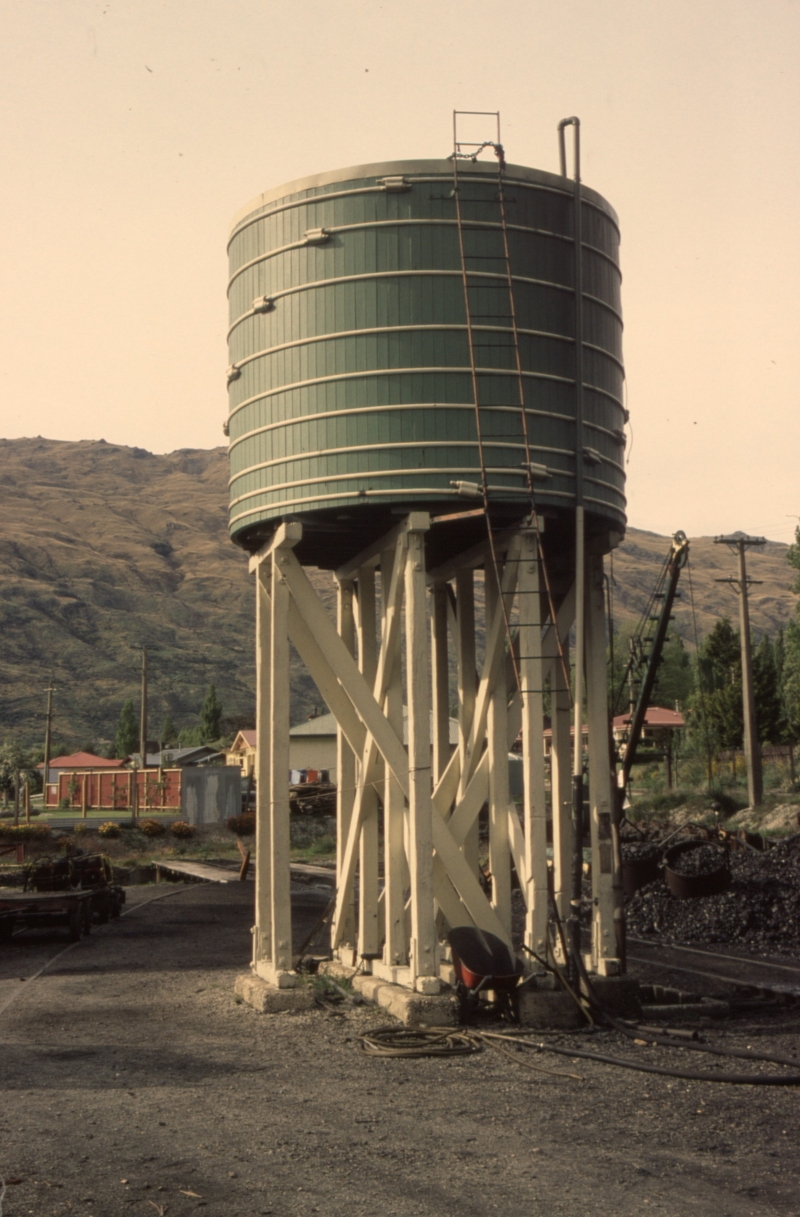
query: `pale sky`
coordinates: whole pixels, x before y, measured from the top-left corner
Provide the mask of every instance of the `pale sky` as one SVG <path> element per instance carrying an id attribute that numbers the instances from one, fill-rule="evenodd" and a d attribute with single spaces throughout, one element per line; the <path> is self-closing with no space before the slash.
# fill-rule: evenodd
<path id="1" fill-rule="evenodd" d="M 634 435 L 628 471 L 629 523 L 663 533 L 711 534 L 741 529 L 787 542 L 800 515 L 799 309 L 800 281 L 800 0 L 382 0 L 107 0 L 3 0 L 0 81 L 3 109 L 0 249 L 4 274 L 0 324 L 0 435 L 112 441 L 157 451 L 221 445 L 226 404 L 226 240 L 233 215 L 257 193 L 297 177 L 361 163 L 449 155 L 452 109 L 500 109 L 509 161 L 557 172 L 556 123 L 572 113 L 582 118 L 584 181 L 607 197 L 620 215 L 628 399 Z"/>

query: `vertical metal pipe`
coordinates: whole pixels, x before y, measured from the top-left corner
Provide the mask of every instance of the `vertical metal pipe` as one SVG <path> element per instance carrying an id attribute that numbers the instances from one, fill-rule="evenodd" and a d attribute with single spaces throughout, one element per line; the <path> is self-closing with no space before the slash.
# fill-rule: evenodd
<path id="1" fill-rule="evenodd" d="M 574 115 L 558 124 L 562 175 L 566 177 L 565 128 L 571 125 L 574 129 L 574 188 L 573 217 L 575 308 L 575 576 L 576 598 L 574 694 L 573 795 L 573 853 L 570 922 L 570 941 L 574 969 L 580 952 L 580 912 L 582 877 L 583 763 L 583 693 L 585 650 L 585 535 L 583 471 L 583 327 L 582 223 L 580 163 L 580 120 Z"/>

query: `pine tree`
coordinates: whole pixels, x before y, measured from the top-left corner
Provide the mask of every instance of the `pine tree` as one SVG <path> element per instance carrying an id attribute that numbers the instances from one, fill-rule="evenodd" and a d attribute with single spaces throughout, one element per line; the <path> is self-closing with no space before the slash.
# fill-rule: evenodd
<path id="1" fill-rule="evenodd" d="M 781 693 L 774 646 L 766 634 L 761 640 L 753 655 L 753 684 L 758 734 L 761 743 L 777 744 L 782 742 L 785 737 L 786 725 L 783 711 Z"/>
<path id="2" fill-rule="evenodd" d="M 200 713 L 202 741 L 206 743 L 219 739 L 220 734 L 220 722 L 222 714 L 222 706 L 217 697 L 214 683 L 209 685 Z"/>
<path id="3" fill-rule="evenodd" d="M 121 759 L 137 751 L 140 743 L 139 734 L 139 724 L 135 713 L 133 701 L 129 698 L 123 706 L 116 730 L 115 749 L 116 758 Z"/>

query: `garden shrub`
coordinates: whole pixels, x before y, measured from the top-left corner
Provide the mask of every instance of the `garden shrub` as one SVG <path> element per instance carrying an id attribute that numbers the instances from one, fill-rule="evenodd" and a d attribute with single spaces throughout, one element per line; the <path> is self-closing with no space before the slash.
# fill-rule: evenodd
<path id="1" fill-rule="evenodd" d="M 256 824 L 256 820 L 255 813 L 248 812 L 243 814 L 229 818 L 227 822 L 227 826 L 229 830 L 238 836 L 251 836 L 255 834 Z"/>
<path id="2" fill-rule="evenodd" d="M 189 839 L 195 835 L 195 831 L 194 826 L 185 821 L 174 821 L 170 827 L 170 831 L 173 836 L 180 839 Z"/>
<path id="3" fill-rule="evenodd" d="M 0 840 L 12 842 L 31 841 L 29 842 L 42 841 L 49 839 L 52 827 L 48 824 L 21 824 L 16 826 L 3 823 L 0 827 Z"/>
<path id="4" fill-rule="evenodd" d="M 119 824 L 113 821 L 109 821 L 100 825 L 97 831 L 98 831 L 99 835 L 105 838 L 115 838 L 120 836 L 121 832 Z"/>
<path id="5" fill-rule="evenodd" d="M 150 838 L 155 838 L 164 835 L 165 831 L 165 826 L 161 821 L 153 819 L 146 819 L 141 821 L 138 825 L 139 830 L 146 836 Z"/>

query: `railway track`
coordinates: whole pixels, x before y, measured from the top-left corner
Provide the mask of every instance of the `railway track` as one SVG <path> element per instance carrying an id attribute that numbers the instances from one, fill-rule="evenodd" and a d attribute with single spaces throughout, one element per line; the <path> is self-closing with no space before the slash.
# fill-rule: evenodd
<path id="1" fill-rule="evenodd" d="M 793 1002 L 800 1002 L 800 964 L 770 959 L 757 959 L 728 950 L 711 950 L 658 941 L 647 940 L 631 936 L 628 940 L 628 961 L 644 970 L 654 969 L 662 973 L 668 972 L 695 978 L 703 983 L 701 987 L 707 987 L 709 982 Z"/>

